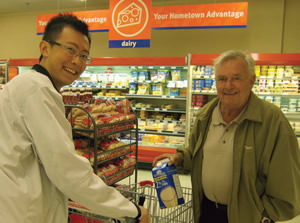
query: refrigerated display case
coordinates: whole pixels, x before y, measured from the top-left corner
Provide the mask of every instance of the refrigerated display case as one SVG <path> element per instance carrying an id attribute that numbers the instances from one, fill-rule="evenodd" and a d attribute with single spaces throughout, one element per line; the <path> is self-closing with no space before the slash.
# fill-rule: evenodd
<path id="1" fill-rule="evenodd" d="M 280 107 L 290 122 L 295 131 L 297 137 L 300 137 L 300 65 L 300 54 L 260 54 L 255 53 L 251 54 L 255 61 L 256 67 L 256 82 L 253 88 L 253 92 L 263 99 L 275 104 Z M 213 60 L 219 56 L 219 54 L 188 54 L 189 74 L 189 90 L 188 101 L 189 107 L 187 110 L 187 122 L 189 126 L 187 134 L 188 135 L 192 127 L 195 113 L 210 100 L 218 95 L 217 94 L 214 81 Z"/>
<path id="2" fill-rule="evenodd" d="M 76 94 L 84 94 L 91 91 L 95 98 L 105 99 L 110 98 L 117 101 L 126 98 L 130 100 L 132 108 L 138 115 L 139 136 L 138 155 L 139 167 L 146 168 L 152 168 L 151 162 L 155 156 L 164 153 L 175 153 L 178 146 L 183 146 L 186 135 L 186 130 L 187 126 L 185 121 L 186 117 L 188 76 L 188 68 L 186 64 L 186 57 L 104 57 L 102 58 L 94 58 L 80 78 L 71 85 L 61 89 L 63 95 L 73 96 L 77 98 Z M 15 59 L 11 60 L 11 67 L 16 67 L 21 71 L 31 68 L 34 64 L 38 63 L 38 59 Z M 73 100 L 68 100 L 66 104 L 74 104 Z M 124 141 L 126 142 L 126 135 L 124 135 Z"/>
<path id="3" fill-rule="evenodd" d="M 85 75 L 90 73 L 91 77 L 93 83 L 88 83 L 89 80 L 80 80 L 74 85 L 81 86 L 92 87 L 96 99 L 97 98 L 105 99 L 110 96 L 115 100 L 126 98 L 130 100 L 132 108 L 137 114 L 138 118 L 138 137 L 139 141 L 138 150 L 138 162 L 139 168 L 152 168 L 152 160 L 158 155 L 165 153 L 175 153 L 177 148 L 183 145 L 186 134 L 186 115 L 187 74 L 186 57 L 124 57 L 120 58 L 94 58 L 92 63 L 86 68 Z"/>

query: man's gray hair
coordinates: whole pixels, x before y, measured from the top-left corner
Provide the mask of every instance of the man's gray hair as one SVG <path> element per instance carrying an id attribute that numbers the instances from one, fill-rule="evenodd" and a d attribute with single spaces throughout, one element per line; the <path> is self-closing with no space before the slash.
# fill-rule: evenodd
<path id="1" fill-rule="evenodd" d="M 250 76 L 254 75 L 255 77 L 255 62 L 251 55 L 246 53 L 242 51 L 236 50 L 231 50 L 221 54 L 221 55 L 214 60 L 214 71 L 216 72 L 217 69 L 221 63 L 231 60 L 239 58 L 243 59 L 247 64 L 248 66 L 248 71 Z"/>

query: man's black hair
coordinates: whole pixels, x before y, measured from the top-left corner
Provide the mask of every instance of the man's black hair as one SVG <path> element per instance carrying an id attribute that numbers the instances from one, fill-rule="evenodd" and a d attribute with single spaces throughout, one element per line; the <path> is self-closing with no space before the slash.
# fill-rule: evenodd
<path id="1" fill-rule="evenodd" d="M 50 41 L 54 41 L 58 38 L 62 31 L 64 27 L 70 27 L 86 36 L 88 38 L 89 44 L 90 46 L 91 44 L 91 40 L 90 35 L 88 29 L 88 25 L 84 22 L 78 19 L 75 15 L 67 13 L 62 14 L 60 12 L 59 14 L 51 19 L 47 24 L 44 32 L 43 39 L 44 40 Z M 40 59 L 41 62 L 43 56 L 41 54 Z"/>

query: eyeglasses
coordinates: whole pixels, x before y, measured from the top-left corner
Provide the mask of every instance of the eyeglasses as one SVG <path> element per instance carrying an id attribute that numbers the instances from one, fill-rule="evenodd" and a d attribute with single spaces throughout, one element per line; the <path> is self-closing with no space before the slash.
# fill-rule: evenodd
<path id="1" fill-rule="evenodd" d="M 88 55 L 84 54 L 80 54 L 80 52 L 78 50 L 71 47 L 66 46 L 55 41 L 51 40 L 45 40 L 51 44 L 54 44 L 63 48 L 66 49 L 69 55 L 75 57 L 79 55 L 79 58 L 87 64 L 89 64 L 92 60 L 92 58 Z"/>

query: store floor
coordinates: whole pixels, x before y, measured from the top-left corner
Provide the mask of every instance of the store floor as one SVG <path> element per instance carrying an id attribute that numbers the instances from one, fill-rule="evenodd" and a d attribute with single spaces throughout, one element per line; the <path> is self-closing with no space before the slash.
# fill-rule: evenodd
<path id="1" fill-rule="evenodd" d="M 138 182 L 145 180 L 149 180 L 153 181 L 152 174 L 150 170 L 145 170 L 139 169 L 138 172 Z M 179 174 L 180 182 L 182 187 L 187 187 L 191 188 L 190 175 L 183 175 Z M 300 216 L 297 217 L 289 221 L 279 222 L 276 223 L 300 223 Z M 134 183 L 134 178 L 132 175 L 132 177 L 128 179 L 125 179 L 119 183 L 123 184 L 129 184 Z"/>

